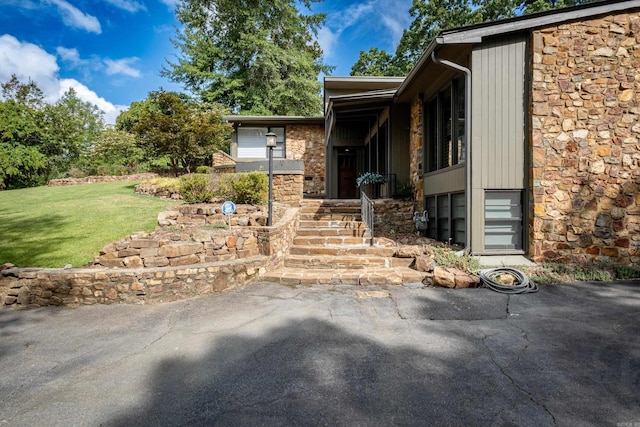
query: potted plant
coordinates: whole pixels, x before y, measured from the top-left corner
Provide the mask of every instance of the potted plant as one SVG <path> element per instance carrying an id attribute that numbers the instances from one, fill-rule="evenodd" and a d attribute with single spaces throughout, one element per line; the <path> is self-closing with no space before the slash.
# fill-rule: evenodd
<path id="1" fill-rule="evenodd" d="M 356 183 L 358 188 L 365 191 L 367 195 L 373 198 L 378 198 L 380 193 L 380 186 L 388 181 L 385 175 L 375 172 L 366 172 L 356 179 Z"/>

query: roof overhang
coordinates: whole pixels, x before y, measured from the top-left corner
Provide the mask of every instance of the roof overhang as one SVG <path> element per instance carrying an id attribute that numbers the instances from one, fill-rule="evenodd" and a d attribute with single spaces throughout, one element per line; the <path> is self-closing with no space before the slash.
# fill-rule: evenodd
<path id="1" fill-rule="evenodd" d="M 428 63 L 432 62 L 431 57 L 432 53 L 441 46 L 450 45 L 471 45 L 481 43 L 487 38 L 532 30 L 563 23 L 640 8 L 640 0 L 611 0 L 585 4 L 577 6 L 548 11 L 485 23 L 451 29 L 441 32 L 427 47 L 404 81 L 397 90 L 396 98 L 401 97 L 417 75 L 421 73 Z"/>
<path id="2" fill-rule="evenodd" d="M 233 115 L 227 115 L 222 118 L 228 122 L 238 125 L 248 124 L 255 125 L 282 125 L 305 124 L 322 125 L 324 122 L 324 116 L 318 116 L 309 117 L 301 116 L 255 116 Z"/>
<path id="3" fill-rule="evenodd" d="M 404 81 L 405 77 L 392 77 L 370 76 L 326 76 L 324 79 L 324 85 L 325 89 L 336 90 L 372 91 L 391 89 L 395 89 Z"/>

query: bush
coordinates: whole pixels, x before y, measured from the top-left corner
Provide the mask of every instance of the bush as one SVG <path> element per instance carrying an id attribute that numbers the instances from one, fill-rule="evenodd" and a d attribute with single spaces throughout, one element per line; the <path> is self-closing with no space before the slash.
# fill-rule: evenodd
<path id="1" fill-rule="evenodd" d="M 251 204 L 256 205 L 266 203 L 268 194 L 268 177 L 264 173 L 258 172 L 247 172 L 236 174 L 224 174 L 219 178 L 217 187 L 216 196 L 225 199 L 230 200 L 238 204 Z"/>
<path id="2" fill-rule="evenodd" d="M 190 175 L 185 175 L 180 178 L 179 194 L 185 202 L 190 204 L 197 203 L 207 203 L 213 198 L 214 194 L 208 176 L 203 174 L 188 174 Z"/>
<path id="3" fill-rule="evenodd" d="M 197 167 L 195 172 L 199 174 L 209 174 L 211 173 L 211 169 L 210 167 L 205 165 L 202 165 Z"/>

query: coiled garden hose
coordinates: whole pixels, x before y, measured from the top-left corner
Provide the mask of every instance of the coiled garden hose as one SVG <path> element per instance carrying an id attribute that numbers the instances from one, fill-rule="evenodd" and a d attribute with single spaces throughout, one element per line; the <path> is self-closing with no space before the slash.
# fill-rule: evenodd
<path id="1" fill-rule="evenodd" d="M 477 274 L 480 278 L 482 284 L 487 287 L 497 292 L 507 294 L 533 293 L 538 291 L 538 287 L 536 283 L 530 280 L 526 274 L 519 270 L 512 268 L 502 267 L 500 268 L 484 269 L 479 271 Z M 510 285 L 501 283 L 496 280 L 496 277 L 506 274 L 513 276 L 515 280 L 514 284 Z"/>

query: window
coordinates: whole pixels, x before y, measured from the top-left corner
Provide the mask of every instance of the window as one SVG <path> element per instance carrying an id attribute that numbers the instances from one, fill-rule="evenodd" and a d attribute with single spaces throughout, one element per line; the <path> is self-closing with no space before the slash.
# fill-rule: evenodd
<path id="1" fill-rule="evenodd" d="M 276 146 L 273 150 L 273 158 L 285 158 L 286 154 L 285 145 L 285 127 L 239 127 L 237 130 L 238 158 L 250 158 L 265 159 L 268 155 L 266 145 L 266 133 L 273 132 L 277 135 Z"/>
<path id="2" fill-rule="evenodd" d="M 427 236 L 434 239 L 445 242 L 463 246 L 466 244 L 466 204 L 465 193 L 451 193 L 434 196 L 430 196 L 425 199 L 425 206 L 428 212 L 429 220 L 427 231 Z"/>
<path id="3" fill-rule="evenodd" d="M 487 190 L 485 193 L 485 224 L 484 237 L 486 250 L 520 250 L 523 248 L 522 239 L 523 215 L 522 202 L 522 192 L 519 190 Z"/>
<path id="4" fill-rule="evenodd" d="M 436 96 L 427 102 L 424 107 L 424 121 L 425 125 L 424 136 L 426 173 L 456 165 L 464 161 L 465 133 L 465 81 L 462 77 L 452 81 L 450 85 L 436 94 Z"/>

